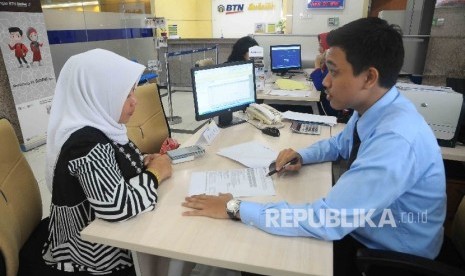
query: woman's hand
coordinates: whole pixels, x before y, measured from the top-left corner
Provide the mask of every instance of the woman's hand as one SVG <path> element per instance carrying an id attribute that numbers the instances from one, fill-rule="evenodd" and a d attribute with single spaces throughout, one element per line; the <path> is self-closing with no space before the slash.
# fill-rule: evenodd
<path id="1" fill-rule="evenodd" d="M 229 217 L 226 211 L 226 203 L 234 197 L 230 193 L 224 194 L 220 193 L 220 196 L 202 195 L 195 195 L 190 197 L 186 197 L 184 203 L 183 201 L 182 206 L 194 209 L 194 210 L 182 212 L 184 216 L 204 216 L 214 218 L 225 219 L 229 218 Z"/>
<path id="2" fill-rule="evenodd" d="M 157 157 L 161 155 L 162 154 L 154 153 L 152 154 L 148 154 L 144 155 L 144 166 L 147 167 L 151 160 L 152 160 Z"/>
<path id="3" fill-rule="evenodd" d="M 323 69 L 325 65 L 325 63 L 326 51 L 316 56 L 315 61 L 315 68 L 318 68 Z"/>
<path id="4" fill-rule="evenodd" d="M 164 180 L 172 176 L 172 170 L 171 159 L 166 155 L 153 154 L 150 160 L 148 161 L 147 168 L 153 169 L 157 173 L 159 178 L 158 179 L 159 184 Z M 146 159 L 148 158 L 150 157 L 146 157 Z"/>
<path id="5" fill-rule="evenodd" d="M 276 160 L 276 171 L 277 169 L 279 174 L 285 171 L 299 171 L 302 166 L 302 157 L 295 150 L 288 148 L 290 149 L 285 149 L 280 152 Z M 298 160 L 297 163 L 284 166 L 286 164 L 295 158 L 299 159 Z"/>

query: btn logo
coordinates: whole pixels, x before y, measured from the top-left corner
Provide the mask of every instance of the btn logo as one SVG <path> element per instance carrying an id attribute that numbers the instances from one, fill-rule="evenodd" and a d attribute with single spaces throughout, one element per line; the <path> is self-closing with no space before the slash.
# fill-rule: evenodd
<path id="1" fill-rule="evenodd" d="M 219 5 L 217 9 L 219 13 L 225 12 L 226 15 L 231 14 L 240 13 L 244 12 L 244 4 L 229 4 L 225 6 L 223 5 Z"/>

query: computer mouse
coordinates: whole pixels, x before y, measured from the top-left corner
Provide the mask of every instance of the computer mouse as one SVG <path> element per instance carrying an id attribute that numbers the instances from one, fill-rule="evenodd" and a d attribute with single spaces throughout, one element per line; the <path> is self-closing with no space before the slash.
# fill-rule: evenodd
<path id="1" fill-rule="evenodd" d="M 262 133 L 275 137 L 279 137 L 280 136 L 280 132 L 278 128 L 274 127 L 267 127 L 263 129 L 262 128 Z"/>

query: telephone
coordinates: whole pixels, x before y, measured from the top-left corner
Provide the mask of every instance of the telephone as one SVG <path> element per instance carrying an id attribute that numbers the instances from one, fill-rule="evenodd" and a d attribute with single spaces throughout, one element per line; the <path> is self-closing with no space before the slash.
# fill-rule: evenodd
<path id="1" fill-rule="evenodd" d="M 282 114 L 278 111 L 270 106 L 265 104 L 259 104 L 253 103 L 248 106 L 246 110 L 246 111 L 250 119 L 256 119 L 262 123 L 268 125 L 273 125 L 278 124 L 280 123 L 282 118 Z"/>

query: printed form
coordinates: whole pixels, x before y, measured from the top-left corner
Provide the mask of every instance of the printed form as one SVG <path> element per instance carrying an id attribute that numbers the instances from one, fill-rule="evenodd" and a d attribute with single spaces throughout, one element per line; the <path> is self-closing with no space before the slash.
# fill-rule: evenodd
<path id="1" fill-rule="evenodd" d="M 276 195 L 272 178 L 266 176 L 268 169 L 264 168 L 246 168 L 244 169 L 237 169 L 221 171 L 211 171 L 193 172 L 191 176 L 191 180 L 189 188 L 189 196 L 202 194 L 213 195 L 217 195 L 220 193 L 230 193 L 235 197 L 255 196 L 272 195 Z"/>

